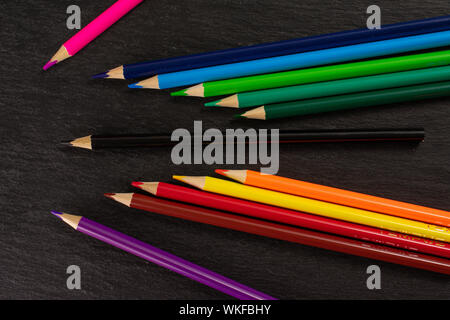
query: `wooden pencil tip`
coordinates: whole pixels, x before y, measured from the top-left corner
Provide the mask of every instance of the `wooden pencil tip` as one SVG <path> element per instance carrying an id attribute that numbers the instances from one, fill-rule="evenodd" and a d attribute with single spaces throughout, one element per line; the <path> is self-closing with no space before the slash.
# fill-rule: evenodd
<path id="1" fill-rule="evenodd" d="M 157 74 L 156 76 L 150 78 L 136 83 L 128 86 L 131 88 L 137 88 L 156 89 L 160 89 L 159 82 Z"/>
<path id="2" fill-rule="evenodd" d="M 205 185 L 206 181 L 206 177 L 198 176 L 178 176 L 174 175 L 173 178 L 174 179 L 185 183 L 200 189 L 203 189 Z"/>
<path id="3" fill-rule="evenodd" d="M 143 190 L 148 192 L 154 195 L 157 195 L 158 188 L 159 184 L 159 182 L 140 182 L 141 184 L 140 188 Z"/>
<path id="4" fill-rule="evenodd" d="M 210 102 L 205 104 L 205 106 L 208 106 L 215 107 L 213 106 L 220 107 L 239 108 L 239 104 L 238 95 L 235 94 L 235 95 L 230 96 L 216 101 Z"/>
<path id="5" fill-rule="evenodd" d="M 255 108 L 248 111 L 240 115 L 239 116 L 239 117 L 244 118 L 254 119 L 261 120 L 266 120 L 265 106 L 261 106 L 256 108 Z"/>
<path id="6" fill-rule="evenodd" d="M 51 211 L 52 214 L 56 216 L 76 230 L 82 218 L 81 216 L 77 216 L 65 213 L 63 213 L 55 211 Z"/>
<path id="7" fill-rule="evenodd" d="M 138 188 L 142 188 L 141 186 L 145 183 L 141 182 L 138 182 L 134 181 L 130 184 L 133 186 Z"/>
<path id="8" fill-rule="evenodd" d="M 64 45 L 62 46 L 61 46 L 54 56 L 44 65 L 43 70 L 47 70 L 58 63 L 70 57 L 71 57 Z"/>
<path id="9" fill-rule="evenodd" d="M 92 150 L 92 143 L 91 136 L 84 136 L 86 137 L 78 138 L 67 143 L 71 146 L 74 147 L 81 148 L 85 149 Z"/>
<path id="10" fill-rule="evenodd" d="M 129 207 L 130 207 L 131 203 L 134 193 L 105 193 L 104 196 L 105 196 L 116 201 L 121 203 Z"/>
<path id="11" fill-rule="evenodd" d="M 221 170 L 219 169 L 215 171 L 217 173 L 227 177 L 233 180 L 240 181 L 238 182 L 245 183 L 247 176 L 247 170 Z"/>
<path id="12" fill-rule="evenodd" d="M 100 73 L 96 74 L 91 76 L 91 79 L 124 79 L 123 68 L 123 66 L 119 66 L 119 67 Z"/>
<path id="13" fill-rule="evenodd" d="M 185 89 L 185 93 L 187 96 L 204 97 L 205 95 L 205 91 L 204 84 L 202 83 Z"/>

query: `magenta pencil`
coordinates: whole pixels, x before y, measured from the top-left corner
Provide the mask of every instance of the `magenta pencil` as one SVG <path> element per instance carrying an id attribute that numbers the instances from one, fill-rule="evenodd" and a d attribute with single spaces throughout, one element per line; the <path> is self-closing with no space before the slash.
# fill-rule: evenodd
<path id="1" fill-rule="evenodd" d="M 119 0 L 110 7 L 72 37 L 62 45 L 55 55 L 44 65 L 43 69 L 46 70 L 58 63 L 74 55 L 97 37 L 117 21 L 143 1 L 144 0 Z"/>

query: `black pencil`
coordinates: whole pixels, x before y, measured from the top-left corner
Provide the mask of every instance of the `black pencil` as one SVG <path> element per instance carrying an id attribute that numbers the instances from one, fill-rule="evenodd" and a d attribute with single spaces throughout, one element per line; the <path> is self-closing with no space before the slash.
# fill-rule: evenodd
<path id="1" fill-rule="evenodd" d="M 279 143 L 303 143 L 326 142 L 332 143 L 337 142 L 360 142 L 383 141 L 414 141 L 419 142 L 424 140 L 425 134 L 424 130 L 420 128 L 408 128 L 404 129 L 362 129 L 340 130 L 315 130 L 311 131 L 293 130 L 279 130 Z M 177 145 L 180 141 L 171 141 L 171 134 L 131 134 L 129 135 L 92 135 L 68 141 L 63 141 L 62 144 L 68 146 L 93 150 L 97 149 L 114 148 L 148 147 L 169 146 Z M 250 140 L 244 130 L 244 133 L 235 133 L 235 143 L 249 143 Z M 267 135 L 258 136 L 258 142 L 264 142 L 267 136 L 267 142 L 271 142 L 270 130 Z M 191 137 L 191 139 L 201 139 L 202 144 L 208 144 L 212 142 L 208 141 L 203 141 L 202 137 Z M 221 143 L 217 139 L 214 143 Z M 228 139 L 224 139 L 226 144 Z"/>

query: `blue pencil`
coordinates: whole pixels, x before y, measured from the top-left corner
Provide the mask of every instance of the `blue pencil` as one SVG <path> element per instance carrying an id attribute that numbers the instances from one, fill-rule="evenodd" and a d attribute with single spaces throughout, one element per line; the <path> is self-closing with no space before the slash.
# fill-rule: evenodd
<path id="1" fill-rule="evenodd" d="M 282 41 L 228 49 L 191 55 L 155 60 L 123 65 L 94 76 L 96 78 L 124 79 L 145 78 L 160 74 L 226 64 L 305 52 L 383 40 L 429 33 L 450 30 L 450 15 L 404 22 L 387 25 L 383 25 L 381 29 L 370 30 L 366 28 L 294 39 Z"/>
<path id="2" fill-rule="evenodd" d="M 450 30 L 441 32 L 433 33 L 354 45 L 303 53 L 256 60 L 210 67 L 189 70 L 158 75 L 134 84 L 129 85 L 130 88 L 141 88 L 164 89 L 190 85 L 210 81 L 241 77 L 251 75 L 269 73 L 294 69 L 298 69 L 315 66 L 368 58 L 426 49 L 450 45 Z"/>

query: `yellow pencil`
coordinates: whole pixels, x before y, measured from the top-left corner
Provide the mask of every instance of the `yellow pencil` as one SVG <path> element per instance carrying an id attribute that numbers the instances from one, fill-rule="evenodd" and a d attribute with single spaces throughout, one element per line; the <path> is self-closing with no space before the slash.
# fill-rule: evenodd
<path id="1" fill-rule="evenodd" d="M 201 177 L 173 176 L 174 179 L 184 182 L 205 191 L 216 193 L 271 205 L 328 217 L 389 230 L 413 235 L 441 241 L 450 242 L 450 229 L 444 227 L 378 213 L 330 203 L 277 192 L 210 177 Z"/>

